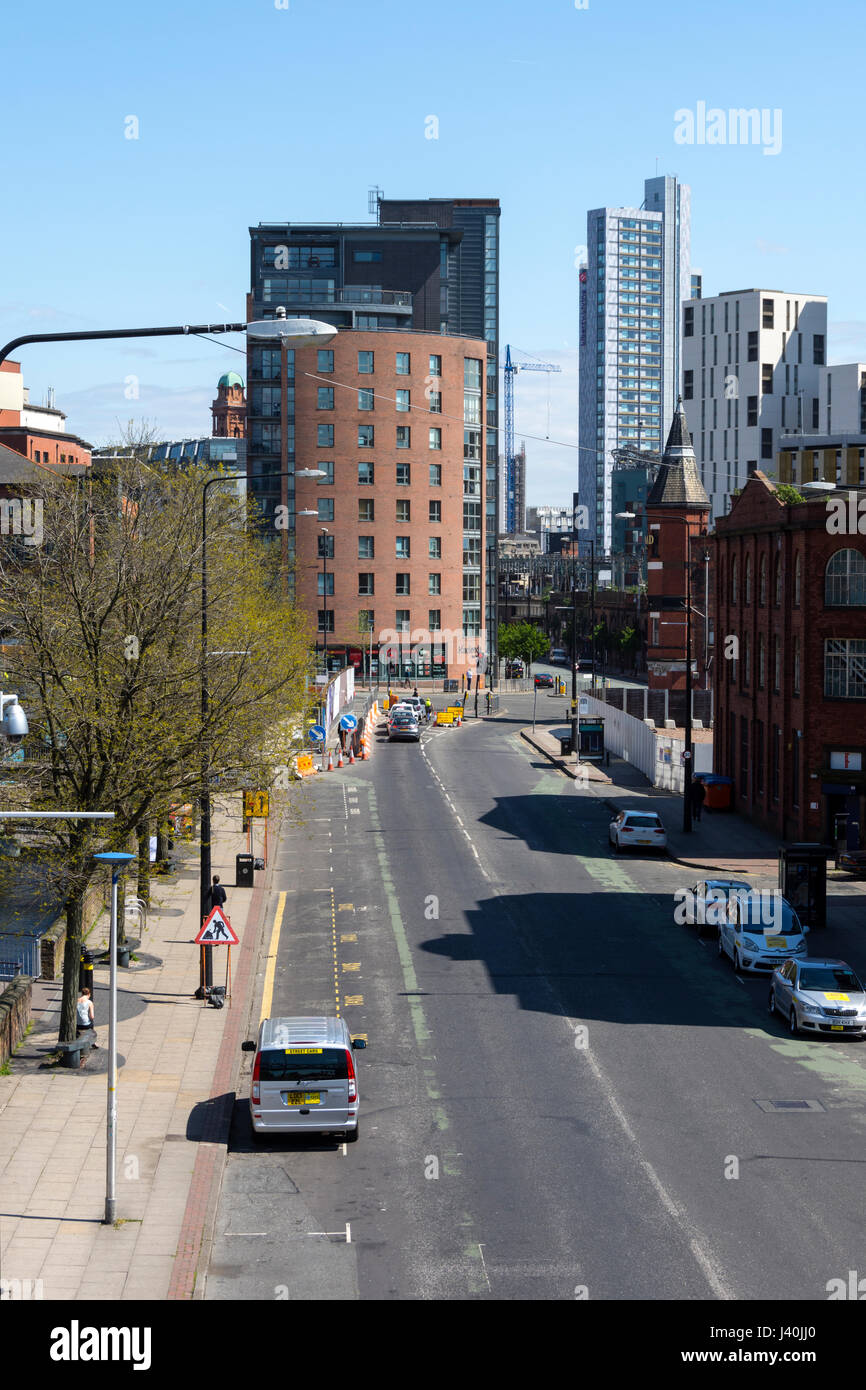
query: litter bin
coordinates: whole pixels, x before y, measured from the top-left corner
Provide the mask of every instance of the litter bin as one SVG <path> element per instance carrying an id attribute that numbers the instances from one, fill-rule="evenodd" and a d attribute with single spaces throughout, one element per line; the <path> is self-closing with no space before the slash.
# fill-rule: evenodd
<path id="1" fill-rule="evenodd" d="M 236 887 L 253 888 L 254 884 L 254 855 L 239 852 L 236 856 Z"/>
<path id="2" fill-rule="evenodd" d="M 716 810 L 730 810 L 732 798 L 732 778 L 711 774 L 706 774 L 701 777 L 706 792 L 704 804 L 705 809 Z"/>
<path id="3" fill-rule="evenodd" d="M 562 756 L 566 756 L 571 755 L 573 750 L 572 743 L 572 739 L 570 735 L 564 737 L 560 737 L 560 748 Z"/>
<path id="4" fill-rule="evenodd" d="M 826 928 L 826 871 L 827 849 L 822 843 L 794 843 L 781 846 L 779 852 L 779 870 L 778 885 L 783 895 L 795 910 L 802 923 L 812 928 Z"/>
<path id="5" fill-rule="evenodd" d="M 91 991 L 91 998 L 93 998 L 94 982 L 94 962 L 98 954 L 90 950 L 85 950 L 81 955 L 79 982 L 80 989 L 87 988 Z"/>

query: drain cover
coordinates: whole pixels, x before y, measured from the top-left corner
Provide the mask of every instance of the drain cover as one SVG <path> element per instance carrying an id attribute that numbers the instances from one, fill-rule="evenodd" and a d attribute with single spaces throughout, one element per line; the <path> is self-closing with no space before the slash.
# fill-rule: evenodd
<path id="1" fill-rule="evenodd" d="M 809 1099 L 785 1099 L 777 1100 L 755 1099 L 754 1103 L 764 1112 L 818 1111 L 824 1113 L 825 1107 L 819 1100 Z"/>

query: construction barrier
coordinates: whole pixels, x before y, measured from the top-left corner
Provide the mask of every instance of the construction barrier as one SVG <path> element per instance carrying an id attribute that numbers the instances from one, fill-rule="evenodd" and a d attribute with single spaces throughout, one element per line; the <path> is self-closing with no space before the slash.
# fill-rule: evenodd
<path id="1" fill-rule="evenodd" d="M 452 726 L 454 723 L 454 717 L 451 711 L 437 711 L 435 719 L 436 726 Z"/>
<path id="2" fill-rule="evenodd" d="M 463 706 L 453 706 L 447 708 L 446 713 L 450 713 L 453 717 L 453 719 L 458 725 L 462 722 L 464 715 L 464 711 Z"/>
<path id="3" fill-rule="evenodd" d="M 296 761 L 296 772 L 298 776 L 302 777 L 314 774 L 318 771 L 313 762 L 313 758 L 311 754 L 306 753 L 297 756 Z"/>

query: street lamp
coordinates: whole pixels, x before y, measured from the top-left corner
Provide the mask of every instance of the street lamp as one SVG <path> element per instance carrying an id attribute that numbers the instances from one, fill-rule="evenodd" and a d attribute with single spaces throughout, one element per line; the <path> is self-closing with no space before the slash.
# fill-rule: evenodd
<path id="1" fill-rule="evenodd" d="M 112 869 L 109 952 L 110 960 L 108 1074 L 106 1144 L 106 1192 L 104 1224 L 113 1224 L 116 1213 L 116 1197 L 115 1192 L 116 1170 L 117 1108 L 117 1042 L 116 1033 L 117 1011 L 117 941 L 118 909 L 118 882 L 122 868 L 135 856 L 124 852 L 101 852 L 93 856 L 96 861 L 110 864 Z"/>

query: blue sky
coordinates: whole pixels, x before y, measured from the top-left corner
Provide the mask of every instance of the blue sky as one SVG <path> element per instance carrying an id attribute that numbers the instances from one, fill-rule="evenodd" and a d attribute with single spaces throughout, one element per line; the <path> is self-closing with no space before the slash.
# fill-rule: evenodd
<path id="1" fill-rule="evenodd" d="M 4 202 L 0 331 L 3 342 L 21 333 L 242 319 L 249 272 L 248 226 L 261 220 L 364 220 L 369 187 L 378 184 L 388 196 L 498 196 L 502 204 L 501 339 L 564 367 L 560 377 L 531 375 L 518 379 L 517 430 L 577 443 L 577 247 L 584 242 L 587 208 L 640 202 L 645 176 L 672 172 L 692 188 L 692 256 L 708 294 L 752 285 L 828 295 L 830 313 L 829 361 L 866 359 L 866 290 L 861 272 L 865 193 L 856 158 L 864 38 L 861 6 L 831 0 L 819 7 L 738 0 L 719 6 L 592 0 L 581 10 L 570 0 L 502 1 L 292 0 L 281 10 L 270 0 L 116 4 L 47 0 L 35 10 L 18 6 L 4 20 Z M 244 360 L 225 347 L 176 338 L 162 342 L 28 347 L 19 353 L 34 402 L 52 385 L 71 429 L 98 444 L 117 434 L 117 421 L 144 417 L 168 437 L 208 433 L 216 379 Z M 706 106 L 782 109 L 782 151 L 766 156 L 759 145 L 677 145 L 674 112 Z M 577 452 L 529 440 L 527 444 L 529 503 L 567 501 L 575 484 Z M 126 117 L 138 117 L 139 139 L 124 138 Z M 425 120 L 438 117 L 439 139 L 425 139 Z M 138 400 L 123 396 L 130 375 L 138 378 Z"/>

